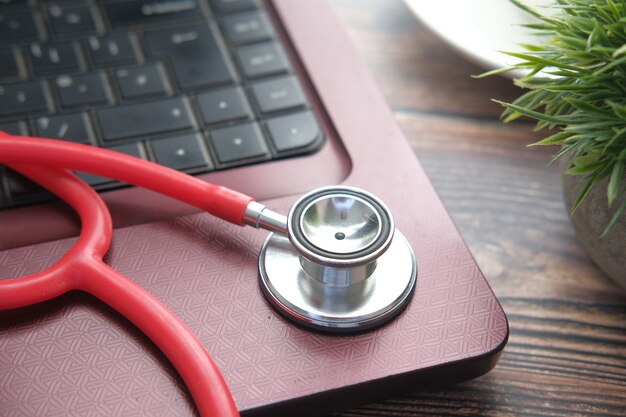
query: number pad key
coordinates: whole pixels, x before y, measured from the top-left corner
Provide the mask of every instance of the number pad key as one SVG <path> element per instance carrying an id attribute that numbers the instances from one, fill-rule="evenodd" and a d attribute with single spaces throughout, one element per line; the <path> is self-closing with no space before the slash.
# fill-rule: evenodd
<path id="1" fill-rule="evenodd" d="M 139 158 L 146 159 L 142 144 L 139 142 L 132 143 L 119 145 L 109 147 L 108 149 L 118 152 L 133 156 Z"/>
<path id="2" fill-rule="evenodd" d="M 225 17 L 223 20 L 224 31 L 227 39 L 234 44 L 242 44 L 266 40 L 273 37 L 274 33 L 272 28 L 265 13 L 255 12 L 243 13 Z"/>
<path id="3" fill-rule="evenodd" d="M 44 111 L 48 108 L 47 103 L 42 84 L 36 81 L 24 82 L 4 85 L 0 85 L 0 116 L 7 116 L 17 114 Z"/>
<path id="4" fill-rule="evenodd" d="M 24 122 L 20 121 L 16 121 L 12 122 L 0 123 L 0 130 L 11 135 L 16 135 L 18 136 L 23 135 L 27 135 L 28 133 Z"/>
<path id="5" fill-rule="evenodd" d="M 57 77 L 55 82 L 60 98 L 61 102 L 64 107 L 72 107 L 90 104 L 106 104 L 109 100 L 109 88 L 104 73 L 93 73 L 91 74 L 77 75 L 73 76 L 65 75 Z"/>
<path id="6" fill-rule="evenodd" d="M 139 25 L 143 26 L 163 22 L 173 22 L 201 18 L 203 17 L 201 8 L 196 0 L 171 0 L 165 1 L 143 0 L 128 0 L 124 1 L 108 1 L 104 3 L 104 11 L 112 27 L 117 28 L 127 26 Z"/>
<path id="7" fill-rule="evenodd" d="M 256 159 L 265 158 L 269 155 L 260 129 L 256 123 L 249 123 L 210 131 L 210 138 L 217 155 L 219 162 L 226 164 L 232 162 L 249 159 Z"/>
<path id="8" fill-rule="evenodd" d="M 256 45 L 252 45 L 240 48 L 236 52 L 239 63 L 245 75 L 249 78 L 263 76 L 285 72 L 289 69 L 289 67 L 285 53 L 281 46 L 273 42 Z"/>
<path id="9" fill-rule="evenodd" d="M 253 8 L 259 8 L 259 0 L 211 0 L 211 4 L 218 12 L 225 13 L 230 13 L 248 9 Z"/>
<path id="10" fill-rule="evenodd" d="M 39 201 L 52 198 L 52 195 L 43 188 L 15 171 L 6 168 L 6 179 L 10 196 L 15 200 L 20 201 Z"/>
<path id="11" fill-rule="evenodd" d="M 165 95 L 167 91 L 165 79 L 165 73 L 159 64 L 153 63 L 141 67 L 126 69 L 121 69 L 116 71 L 116 78 L 122 94 L 123 98 L 131 98 L 155 95 Z"/>
<path id="12" fill-rule="evenodd" d="M 37 31 L 34 19 L 31 11 L 24 12 L 0 12 L 0 42 L 9 41 L 14 41 L 33 40 L 37 39 Z"/>
<path id="13" fill-rule="evenodd" d="M 249 104 L 241 87 L 230 87 L 228 88 L 208 92 L 198 95 L 197 99 L 202 115 L 205 124 L 209 124 L 241 119 L 247 119 L 252 117 L 252 113 Z"/>
<path id="14" fill-rule="evenodd" d="M 11 48 L 4 48 L 0 50 L 0 78 L 5 77 L 10 77 L 14 78 L 19 76 L 19 71 L 14 50 Z"/>
<path id="15" fill-rule="evenodd" d="M 288 76 L 266 81 L 258 82 L 252 85 L 252 89 L 256 102 L 263 113 L 267 113 L 275 111 L 282 110 L 305 105 L 306 101 L 304 94 L 297 79 L 293 76 Z"/>
<path id="16" fill-rule="evenodd" d="M 91 130 L 89 126 L 87 114 L 81 113 L 79 114 L 71 114 L 47 117 L 40 117 L 35 120 L 35 124 L 38 135 L 42 137 L 62 140 L 79 143 L 90 144 Z"/>
<path id="17" fill-rule="evenodd" d="M 23 9 L 27 8 L 29 4 L 29 0 L 0 0 L 0 4 L 5 8 Z"/>
<path id="18" fill-rule="evenodd" d="M 136 62 L 137 58 L 132 38 L 128 35 L 115 35 L 111 36 L 99 37 L 92 36 L 87 39 L 87 47 L 93 63 L 98 66 L 132 63 Z"/>
<path id="19" fill-rule="evenodd" d="M 271 119 L 267 122 L 267 128 L 269 132 L 271 140 L 278 152 L 287 152 L 300 149 L 304 149 L 316 143 L 321 136 L 319 127 L 313 115 L 310 111 L 300 113 L 287 115 Z"/>
<path id="20" fill-rule="evenodd" d="M 141 103 L 102 109 L 97 112 L 104 139 L 108 141 L 130 137 L 147 135 L 190 128 L 196 126 L 188 102 L 185 98 L 176 97 L 147 103 Z"/>
<path id="21" fill-rule="evenodd" d="M 178 170 L 184 170 L 196 168 L 207 168 L 208 164 L 202 144 L 203 140 L 201 135 L 197 133 L 193 133 L 152 141 L 151 143 L 155 158 L 157 163 Z"/>
<path id="22" fill-rule="evenodd" d="M 94 20 L 91 14 L 89 6 L 76 6 L 72 7 L 63 5 L 54 4 L 49 6 L 48 11 L 54 32 L 58 34 L 69 34 L 90 32 L 94 32 L 96 28 Z"/>
<path id="23" fill-rule="evenodd" d="M 89 185 L 93 187 L 110 183 L 112 183 L 115 181 L 112 179 L 92 174 L 84 172 L 74 172 L 78 177 Z"/>
<path id="24" fill-rule="evenodd" d="M 222 53 L 207 24 L 187 26 L 183 29 L 169 29 L 146 33 L 145 38 L 148 49 L 153 57 L 169 59 L 177 81 L 181 88 L 185 89 L 217 84 L 231 83 L 233 77 Z"/>
<path id="25" fill-rule="evenodd" d="M 79 62 L 73 42 L 62 42 L 64 43 L 46 44 L 33 43 L 29 46 L 27 52 L 35 74 L 38 75 L 49 73 L 59 72 L 74 71 L 79 69 Z"/>

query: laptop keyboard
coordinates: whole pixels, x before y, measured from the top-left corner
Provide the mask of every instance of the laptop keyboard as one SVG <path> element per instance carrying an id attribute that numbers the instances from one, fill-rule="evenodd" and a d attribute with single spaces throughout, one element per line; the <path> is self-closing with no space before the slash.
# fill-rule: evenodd
<path id="1" fill-rule="evenodd" d="M 11 134 L 53 138 L 112 149 L 193 174 L 226 169 L 314 152 L 322 146 L 324 139 L 300 82 L 262 2 L 254 0 L 118 0 L 67 1 L 0 0 L 0 129 Z M 45 191 L 5 166 L 0 166 L 0 209 L 29 204 L 52 198 Z M 80 173 L 81 178 L 100 191 L 123 186 L 107 178 Z"/>

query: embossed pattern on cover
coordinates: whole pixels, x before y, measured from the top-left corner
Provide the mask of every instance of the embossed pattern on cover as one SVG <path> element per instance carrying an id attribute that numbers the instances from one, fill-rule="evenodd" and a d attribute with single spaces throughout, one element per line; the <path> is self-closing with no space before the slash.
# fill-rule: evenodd
<path id="1" fill-rule="evenodd" d="M 506 330 L 506 321 L 491 291 L 462 247 L 450 243 L 459 240 L 445 221 L 431 222 L 441 225 L 431 229 L 439 238 L 425 239 L 417 249 L 420 270 L 416 292 L 406 311 L 388 325 L 364 334 L 338 337 L 311 332 L 294 326 L 277 315 L 263 298 L 257 285 L 256 256 L 263 238 L 262 233 L 227 225 L 206 215 L 195 215 L 170 222 L 132 227 L 114 232 L 114 245 L 106 262 L 145 288 L 175 312 L 197 335 L 213 356 L 227 381 L 241 411 L 327 390 L 357 384 L 484 354 L 499 345 Z M 85 415 L 131 416 L 152 415 L 187 416 L 192 414 L 193 406 L 183 385 L 165 359 L 131 324 L 89 296 L 74 293 L 42 306 L 4 313 L 0 322 L 0 409 L 5 416 L 45 415 L 50 416 Z M 49 259 L 60 256 L 70 244 L 71 240 L 0 252 L 1 277 L 13 276 L 37 270 Z M 408 231 L 415 244 L 416 232 Z"/>

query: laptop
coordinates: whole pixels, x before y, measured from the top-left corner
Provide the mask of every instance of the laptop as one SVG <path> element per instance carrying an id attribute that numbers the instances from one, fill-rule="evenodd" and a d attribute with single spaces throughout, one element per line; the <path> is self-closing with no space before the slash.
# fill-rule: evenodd
<path id="1" fill-rule="evenodd" d="M 81 178 L 100 192 L 112 213 L 115 230 L 106 262 L 139 284 L 177 314 L 210 352 L 227 381 L 241 415 L 318 415 L 426 387 L 454 383 L 483 375 L 494 366 L 509 336 L 506 317 L 373 82 L 327 2 L 318 0 L 110 0 L 70 1 L 0 0 L 0 5 L 0 130 L 13 134 L 54 138 L 108 148 L 146 159 L 249 194 L 276 211 L 285 213 L 299 196 L 319 186 L 342 184 L 365 189 L 384 200 L 416 254 L 418 273 L 415 291 L 405 310 L 391 322 L 367 332 L 340 336 L 308 330 L 285 320 L 265 299 L 258 284 L 257 256 L 267 233 L 231 225 L 166 197 L 105 178 L 83 173 Z M 150 341 L 121 316 L 88 294 L 73 292 L 41 305 L 0 312 L 0 415 L 12 415 L 195 416 L 194 404 L 172 366 Z M 4 166 L 0 167 L 0 280 L 33 273 L 56 260 L 71 246 L 81 226 L 73 212 L 42 189 Z"/>

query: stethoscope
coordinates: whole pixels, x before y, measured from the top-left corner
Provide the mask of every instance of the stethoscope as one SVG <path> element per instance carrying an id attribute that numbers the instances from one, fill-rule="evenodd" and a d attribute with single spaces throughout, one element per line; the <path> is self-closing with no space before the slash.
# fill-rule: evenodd
<path id="1" fill-rule="evenodd" d="M 404 236 L 396 230 L 390 210 L 376 197 L 358 188 L 340 186 L 319 188 L 301 197 L 284 216 L 240 193 L 138 158 L 91 146 L 40 138 L 13 136 L 0 132 L 0 162 L 21 173 L 59 197 L 76 210 L 83 225 L 78 240 L 66 254 L 49 268 L 34 274 L 0 281 L 0 310 L 29 306 L 49 300 L 72 290 L 81 290 L 95 296 L 127 318 L 151 339 L 173 364 L 185 382 L 202 416 L 237 416 L 238 412 L 224 380 L 210 356 L 197 338 L 173 313 L 131 280 L 106 265 L 102 259 L 109 247 L 112 236 L 112 223 L 109 211 L 98 194 L 70 171 L 81 171 L 110 178 L 149 189 L 185 202 L 236 225 L 249 225 L 270 231 L 259 255 L 260 286 L 266 298 L 281 315 L 298 324 L 321 331 L 340 333 L 362 331 L 383 324 L 399 314 L 409 301 L 415 287 L 417 268 L 413 251 Z"/>

